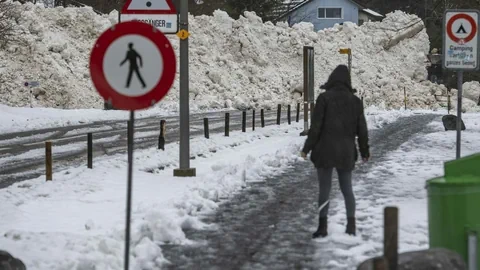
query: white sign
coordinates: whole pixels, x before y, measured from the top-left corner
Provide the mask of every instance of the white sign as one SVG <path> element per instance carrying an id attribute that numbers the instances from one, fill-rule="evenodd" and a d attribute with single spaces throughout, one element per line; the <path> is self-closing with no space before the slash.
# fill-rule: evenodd
<path id="1" fill-rule="evenodd" d="M 480 37 L 478 25 L 480 14 L 477 10 L 446 10 L 444 17 L 444 28 L 443 65 L 445 69 L 462 70 L 479 70 L 479 50 L 478 45 L 480 42 Z"/>
<path id="2" fill-rule="evenodd" d="M 123 22 L 135 20 L 150 24 L 162 32 L 168 34 L 174 34 L 178 32 L 178 15 L 174 6 L 171 0 L 153 0 L 149 1 L 141 0 L 127 0 L 121 11 L 120 21 Z"/>

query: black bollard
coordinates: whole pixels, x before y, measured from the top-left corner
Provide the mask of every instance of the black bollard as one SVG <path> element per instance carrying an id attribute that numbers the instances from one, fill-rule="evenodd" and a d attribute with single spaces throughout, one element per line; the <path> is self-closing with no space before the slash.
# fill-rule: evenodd
<path id="1" fill-rule="evenodd" d="M 205 138 L 209 139 L 209 129 L 208 118 L 204 118 L 203 121 L 204 119 L 204 132 Z"/>
<path id="2" fill-rule="evenodd" d="M 227 136 L 228 138 L 229 134 L 229 127 L 230 119 L 230 115 L 229 113 L 225 113 L 225 136 Z"/>
<path id="3" fill-rule="evenodd" d="M 264 110 L 265 109 L 261 109 L 261 127 L 264 128 L 265 126 Z"/>
<path id="4" fill-rule="evenodd" d="M 252 130 L 255 131 L 255 110 L 253 110 L 252 119 Z"/>
<path id="5" fill-rule="evenodd" d="M 291 105 L 288 105 L 287 110 L 287 115 L 288 123 L 290 126 L 291 122 Z"/>
<path id="6" fill-rule="evenodd" d="M 279 103 L 277 110 L 277 125 L 280 125 L 281 111 L 281 106 Z"/>
<path id="7" fill-rule="evenodd" d="M 242 114 L 242 132 L 246 132 L 246 111 L 243 111 Z"/>
<path id="8" fill-rule="evenodd" d="M 93 167 L 93 135 L 92 133 L 88 133 L 87 136 L 87 167 L 90 169 L 94 168 Z"/>
<path id="9" fill-rule="evenodd" d="M 296 116 L 296 120 L 297 124 L 299 122 L 299 118 L 300 114 L 299 116 L 300 112 L 300 103 L 297 103 Z"/>

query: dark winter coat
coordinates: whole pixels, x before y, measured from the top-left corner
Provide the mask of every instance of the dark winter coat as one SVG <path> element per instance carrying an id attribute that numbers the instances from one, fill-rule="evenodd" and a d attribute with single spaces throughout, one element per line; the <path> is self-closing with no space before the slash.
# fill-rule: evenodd
<path id="1" fill-rule="evenodd" d="M 355 139 L 358 135 L 358 143 L 362 158 L 366 158 L 370 157 L 368 139 L 368 130 L 364 114 L 363 103 L 358 97 L 353 94 L 355 91 L 351 85 L 350 75 L 347 67 L 341 64 L 333 71 L 325 85 L 320 87 L 327 91 L 318 96 L 315 105 L 311 127 L 308 133 L 308 137 L 303 148 L 303 152 L 307 154 L 312 150 L 311 159 L 317 168 L 336 168 L 348 170 L 353 170 L 355 163 L 358 158 L 357 149 L 355 143 Z"/>

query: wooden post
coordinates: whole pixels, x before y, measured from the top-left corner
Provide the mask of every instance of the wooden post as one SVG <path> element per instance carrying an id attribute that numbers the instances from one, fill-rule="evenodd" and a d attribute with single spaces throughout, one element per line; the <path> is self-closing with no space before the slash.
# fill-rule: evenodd
<path id="1" fill-rule="evenodd" d="M 50 141 L 46 141 L 48 142 L 45 142 L 45 151 L 46 171 L 46 181 L 52 181 L 52 144 Z"/>
<path id="2" fill-rule="evenodd" d="M 93 135 L 92 133 L 88 133 L 87 136 L 87 167 L 90 169 L 94 168 L 93 167 Z"/>
<path id="3" fill-rule="evenodd" d="M 281 111 L 281 106 L 282 105 L 278 104 L 277 111 L 277 125 L 280 125 Z"/>
<path id="4" fill-rule="evenodd" d="M 388 262 L 388 270 L 397 270 L 398 264 L 398 207 L 386 207 L 384 210 L 384 256 Z"/>
<path id="5" fill-rule="evenodd" d="M 225 113 L 225 136 L 227 136 L 228 138 L 229 134 L 229 123 L 230 115 L 229 113 Z"/>
<path id="6" fill-rule="evenodd" d="M 388 260 L 384 257 L 376 257 L 378 258 L 374 258 L 373 263 L 373 270 L 389 270 L 388 265 Z"/>
<path id="7" fill-rule="evenodd" d="M 165 150 L 165 142 L 166 124 L 166 120 L 161 120 L 160 123 L 160 133 L 158 141 L 158 149 Z"/>
<path id="8" fill-rule="evenodd" d="M 246 111 L 243 111 L 242 114 L 242 132 L 246 132 Z"/>
<path id="9" fill-rule="evenodd" d="M 261 109 L 261 127 L 264 128 L 265 126 L 264 110 L 265 109 Z"/>
<path id="10" fill-rule="evenodd" d="M 298 124 L 299 120 L 300 107 L 300 103 L 297 103 L 296 114 L 296 121 Z"/>
<path id="11" fill-rule="evenodd" d="M 406 87 L 404 87 L 404 98 L 405 106 L 405 110 L 407 110 L 407 100 Z"/>
<path id="12" fill-rule="evenodd" d="M 209 139 L 209 129 L 208 118 L 204 118 L 203 121 L 204 119 L 204 132 L 205 138 Z"/>
<path id="13" fill-rule="evenodd" d="M 287 109 L 287 113 L 288 123 L 290 126 L 291 122 L 291 105 L 288 105 Z"/>
<path id="14" fill-rule="evenodd" d="M 253 110 L 252 119 L 252 130 L 255 131 L 255 110 Z"/>

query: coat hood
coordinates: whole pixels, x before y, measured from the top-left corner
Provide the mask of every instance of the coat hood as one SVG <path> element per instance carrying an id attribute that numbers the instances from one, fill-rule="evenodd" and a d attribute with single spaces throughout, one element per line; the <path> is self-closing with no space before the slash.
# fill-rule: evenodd
<path id="1" fill-rule="evenodd" d="M 345 87 L 350 91 L 355 94 L 356 90 L 352 88 L 351 81 L 350 73 L 347 66 L 343 65 L 338 65 L 333 71 L 330 75 L 327 82 L 319 87 L 322 89 L 329 90 L 334 90 L 332 89 L 336 87 L 334 86 L 339 86 L 341 85 Z"/>

